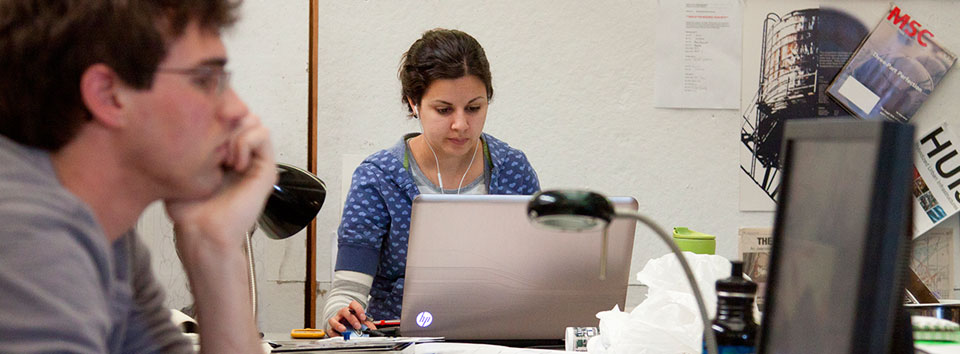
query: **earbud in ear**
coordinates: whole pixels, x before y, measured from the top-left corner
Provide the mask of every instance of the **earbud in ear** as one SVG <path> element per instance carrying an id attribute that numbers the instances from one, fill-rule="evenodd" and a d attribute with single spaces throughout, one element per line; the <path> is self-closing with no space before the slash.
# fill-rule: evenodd
<path id="1" fill-rule="evenodd" d="M 419 116 L 418 105 L 414 105 L 413 108 L 414 117 L 418 119 L 419 119 Z"/>

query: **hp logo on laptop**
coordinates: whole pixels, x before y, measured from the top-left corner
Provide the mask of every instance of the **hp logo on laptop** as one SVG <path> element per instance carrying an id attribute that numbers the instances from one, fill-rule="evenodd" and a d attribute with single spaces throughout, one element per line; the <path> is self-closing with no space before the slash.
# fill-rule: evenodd
<path id="1" fill-rule="evenodd" d="M 419 313 L 416 318 L 416 322 L 419 327 L 424 328 L 430 326 L 433 320 L 433 315 L 429 312 L 425 311 Z"/>

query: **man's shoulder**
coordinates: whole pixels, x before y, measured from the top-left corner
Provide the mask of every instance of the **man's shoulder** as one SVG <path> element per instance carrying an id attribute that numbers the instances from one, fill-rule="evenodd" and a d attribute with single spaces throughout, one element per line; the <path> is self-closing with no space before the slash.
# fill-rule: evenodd
<path id="1" fill-rule="evenodd" d="M 9 213 L 42 214 L 82 214 L 85 207 L 81 201 L 61 185 L 54 170 L 49 153 L 41 150 L 21 145 L 3 136 L 0 136 L 0 199 L 3 210 Z"/>
<path id="2" fill-rule="evenodd" d="M 102 249 L 101 241 L 95 236 L 103 234 L 89 208 L 60 184 L 54 172 L 48 155 L 40 151 L 11 144 L 10 140 L 0 137 L 0 225 L 4 225 L 0 233 L 0 240 L 6 247 L 15 243 L 24 248 L 35 247 L 36 253 L 53 252 L 69 250 L 78 243 L 93 249 Z M 70 245 L 63 249 L 56 248 L 62 245 Z"/>
<path id="3" fill-rule="evenodd" d="M 41 152 L 0 144 L 0 226 L 0 286 L 4 291 L 4 299 L 0 301 L 0 312 L 11 315 L 0 320 L 0 351 L 13 348 L 23 348 L 27 351 L 40 352 L 91 351 L 105 349 L 100 346 L 102 340 L 110 331 L 111 262 L 109 245 L 89 208 L 60 185 L 46 155 Z M 35 326 L 23 326 L 20 320 L 29 318 Z M 81 350 L 78 343 L 90 344 Z"/>
<path id="4" fill-rule="evenodd" d="M 38 261 L 46 258 L 50 260 L 65 261 L 87 262 L 91 259 L 104 257 L 108 254 L 106 240 L 99 225 L 90 211 L 75 199 L 61 193 L 27 188 L 16 190 L 4 190 L 0 184 L 0 225 L 4 225 L 0 233 L 0 241 L 4 246 L 4 251 L 0 253 L 26 253 Z"/>
<path id="5" fill-rule="evenodd" d="M 0 134 L 0 180 L 7 181 L 20 181 L 45 182 L 55 181 L 55 178 L 49 153 L 42 150 L 22 145 Z"/>
<path id="6" fill-rule="evenodd" d="M 0 201 L 0 224 L 4 225 L 0 237 L 0 288 L 4 289 L 4 299 L 0 301 L 0 312 L 9 315 L 0 320 L 0 352 L 13 348 L 30 348 L 24 351 L 40 352 L 90 351 L 104 349 L 98 345 L 110 333 L 112 322 L 110 317 L 112 284 L 110 278 L 111 261 L 106 239 L 96 237 L 100 232 L 93 223 L 75 222 L 65 213 L 60 212 L 48 204 L 24 198 L 8 198 Z M 26 319 L 34 325 L 24 327 Z"/>
<path id="7" fill-rule="evenodd" d="M 109 250 L 101 231 L 92 214 L 79 200 L 55 185 L 40 183 L 28 183 L 21 179 L 12 178 L 7 165 L 0 174 L 0 238 L 0 287 L 10 291 L 7 295 L 24 303 L 20 310 L 43 308 L 65 304 L 92 306 L 102 306 L 99 302 L 93 304 L 88 301 L 102 301 L 109 272 Z M 71 296 L 65 299 L 60 293 L 67 289 Z M 1 311 L 13 311 L 7 307 Z"/>
<path id="8" fill-rule="evenodd" d="M 34 229 L 44 229 L 58 225 L 72 227 L 80 225 L 97 230 L 99 227 L 88 207 L 75 196 L 58 184 L 46 183 L 36 183 L 20 178 L 9 178 L 7 174 L 0 173 L 0 224 L 4 225 L 4 230 L 9 230 L 18 225 Z"/>

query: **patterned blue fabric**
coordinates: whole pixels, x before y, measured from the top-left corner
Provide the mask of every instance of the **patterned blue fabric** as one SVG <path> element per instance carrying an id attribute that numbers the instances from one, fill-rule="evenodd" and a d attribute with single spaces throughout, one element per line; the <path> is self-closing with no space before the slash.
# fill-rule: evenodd
<path id="1" fill-rule="evenodd" d="M 405 147 L 403 138 L 398 144 L 367 157 L 354 172 L 351 187 L 347 195 L 338 234 L 338 255 L 335 270 L 356 271 L 374 276 L 367 313 L 376 319 L 399 319 L 401 308 L 412 198 L 420 194 L 409 171 L 402 166 Z M 492 164 L 489 194 L 529 195 L 538 192 L 540 188 L 536 173 L 522 152 L 487 134 L 483 134 L 483 139 L 487 143 Z"/>

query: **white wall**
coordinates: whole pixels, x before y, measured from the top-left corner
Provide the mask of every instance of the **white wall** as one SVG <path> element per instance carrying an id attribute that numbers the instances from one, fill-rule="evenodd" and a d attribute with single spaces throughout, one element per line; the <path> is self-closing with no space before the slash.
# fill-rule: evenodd
<path id="1" fill-rule="evenodd" d="M 223 34 L 230 60 L 227 68 L 233 71 L 232 83 L 235 90 L 271 130 L 277 160 L 306 168 L 307 158 L 307 128 L 309 40 L 309 2 L 300 0 L 246 0 L 241 10 L 241 18 L 234 28 Z M 305 231 L 284 241 L 269 240 L 258 231 L 254 238 L 255 256 L 258 276 L 260 329 L 267 332 L 281 332 L 303 327 L 305 260 Z M 192 298 L 186 288 L 185 277 L 174 250 L 172 230 L 160 204 L 156 203 L 149 208 L 138 223 L 138 229 L 152 253 L 154 269 L 168 293 L 167 306 L 180 309 L 192 303 Z"/>

